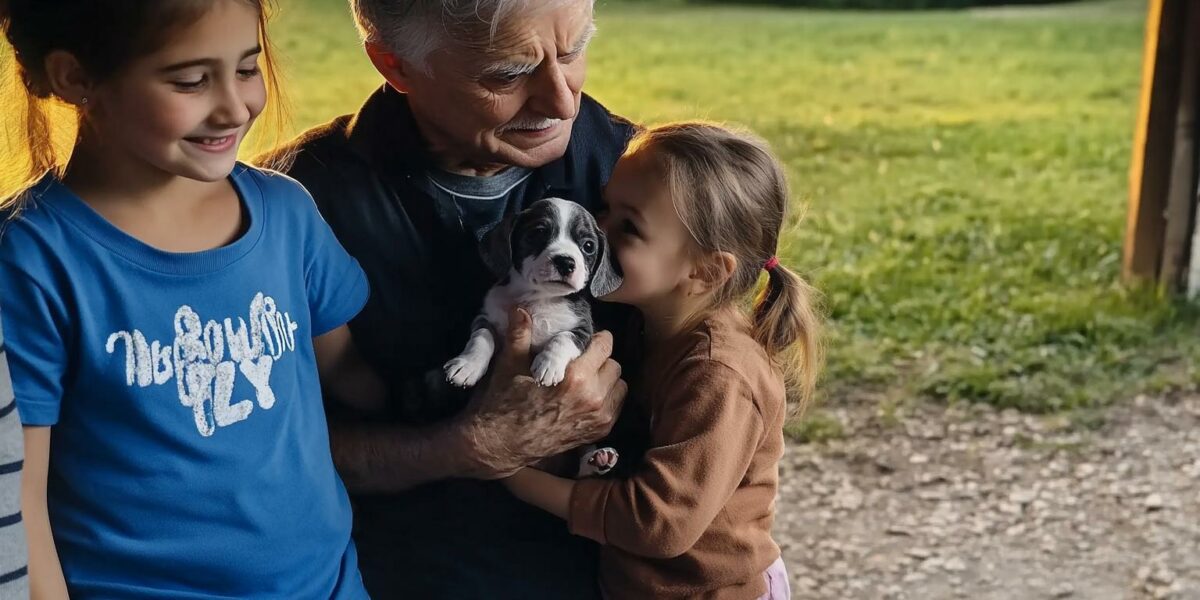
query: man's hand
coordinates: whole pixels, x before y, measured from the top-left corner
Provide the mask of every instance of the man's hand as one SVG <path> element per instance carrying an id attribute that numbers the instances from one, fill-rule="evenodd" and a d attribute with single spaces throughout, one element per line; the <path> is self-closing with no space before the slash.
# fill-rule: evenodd
<path id="1" fill-rule="evenodd" d="M 562 382 L 553 387 L 541 387 L 529 376 L 531 333 L 531 319 L 527 312 L 518 308 L 510 317 L 504 349 L 497 359 L 487 387 L 475 396 L 463 415 L 461 424 L 469 452 L 477 466 L 475 476 L 484 479 L 505 477 L 534 462 L 598 440 L 609 433 L 623 402 L 628 387 L 621 378 L 621 367 L 610 358 L 613 342 L 611 334 L 603 331 L 594 335 L 587 350 L 571 363 Z"/>

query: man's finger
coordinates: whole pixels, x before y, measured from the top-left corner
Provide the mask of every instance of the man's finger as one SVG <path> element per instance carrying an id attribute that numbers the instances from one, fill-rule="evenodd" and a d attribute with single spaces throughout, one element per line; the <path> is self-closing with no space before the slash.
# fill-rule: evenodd
<path id="1" fill-rule="evenodd" d="M 610 434 L 625 399 L 627 392 L 627 384 L 622 380 L 618 380 L 605 397 L 604 404 L 605 409 L 611 417 L 606 422 L 596 421 L 594 425 L 598 428 L 592 430 L 592 437 L 583 443 L 593 443 L 601 439 Z"/>
<path id="2" fill-rule="evenodd" d="M 605 399 L 605 405 L 611 408 L 614 418 L 620 411 L 626 398 L 628 387 L 625 381 L 618 379 L 609 391 Z"/>
<path id="3" fill-rule="evenodd" d="M 589 375 L 599 370 L 609 358 L 613 349 L 613 337 L 608 331 L 602 331 L 593 335 L 590 344 L 585 352 L 571 363 L 569 369 L 578 370 Z"/>
<path id="4" fill-rule="evenodd" d="M 615 360 L 607 359 L 601 367 L 598 373 L 598 381 L 602 388 L 607 388 L 615 384 L 615 382 L 621 378 L 622 374 L 622 367 Z"/>
<path id="5" fill-rule="evenodd" d="M 509 316 L 509 322 L 505 337 L 505 344 L 498 361 L 499 372 L 503 372 L 509 377 L 528 372 L 530 361 L 530 352 L 532 340 L 532 322 L 529 313 L 523 309 L 517 307 Z"/>
<path id="6" fill-rule="evenodd" d="M 531 316 L 524 308 L 516 307 L 510 315 L 508 329 L 506 333 L 509 345 L 512 348 L 528 353 L 531 342 L 532 332 Z"/>

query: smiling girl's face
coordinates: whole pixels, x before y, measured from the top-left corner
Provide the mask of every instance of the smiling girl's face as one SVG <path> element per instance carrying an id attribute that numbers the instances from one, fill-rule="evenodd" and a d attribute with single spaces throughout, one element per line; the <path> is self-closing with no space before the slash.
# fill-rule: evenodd
<path id="1" fill-rule="evenodd" d="M 262 112 L 266 102 L 266 89 L 259 66 L 259 8 L 242 0 L 215 0 L 202 17 L 175 32 L 161 49 L 133 60 L 119 75 L 98 85 L 87 106 L 85 127 L 110 151 L 117 153 L 120 159 L 175 175 L 203 181 L 214 181 L 226 178 L 234 166 L 238 148 L 256 117 Z"/>

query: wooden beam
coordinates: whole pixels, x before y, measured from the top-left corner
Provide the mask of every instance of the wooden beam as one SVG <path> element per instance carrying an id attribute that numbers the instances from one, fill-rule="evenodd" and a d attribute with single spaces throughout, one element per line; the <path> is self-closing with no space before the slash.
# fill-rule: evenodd
<path id="1" fill-rule="evenodd" d="M 1200 77 L 1200 6 L 1194 2 L 1185 2 L 1183 20 L 1186 33 L 1181 50 L 1181 62 L 1179 92 L 1176 113 L 1173 155 L 1171 163 L 1164 215 L 1165 225 L 1161 265 L 1158 279 L 1163 291 L 1176 292 L 1185 289 L 1190 246 L 1193 230 L 1193 217 L 1196 192 L 1196 112 Z"/>
<path id="2" fill-rule="evenodd" d="M 1200 298 L 1200 191 L 1193 196 L 1193 211 L 1194 231 L 1192 236 L 1191 249 L 1191 256 L 1186 285 L 1186 297 L 1190 299 L 1195 299 Z"/>
<path id="3" fill-rule="evenodd" d="M 1130 193 L 1123 261 L 1123 274 L 1127 280 L 1155 280 L 1159 273 L 1165 234 L 1165 210 L 1172 162 L 1180 83 L 1184 4 L 1192 0 L 1149 0 L 1148 9 L 1140 106 L 1130 174 Z"/>

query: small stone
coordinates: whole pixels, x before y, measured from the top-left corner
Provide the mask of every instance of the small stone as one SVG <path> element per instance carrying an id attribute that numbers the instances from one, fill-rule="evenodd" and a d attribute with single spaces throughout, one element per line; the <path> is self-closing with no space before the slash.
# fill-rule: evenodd
<path id="1" fill-rule="evenodd" d="M 1162 509 L 1164 506 L 1164 501 L 1161 495 L 1156 493 L 1152 493 L 1145 498 L 1144 505 L 1147 510 L 1152 511 L 1156 511 Z"/>
<path id="2" fill-rule="evenodd" d="M 1149 583 L 1161 586 L 1168 586 L 1174 583 L 1175 578 L 1173 573 L 1165 567 L 1161 567 L 1149 575 L 1147 580 Z"/>
<path id="3" fill-rule="evenodd" d="M 945 561 L 945 562 L 942 566 L 946 571 L 955 572 L 961 572 L 965 570 L 966 566 L 963 560 L 957 557 L 953 557 Z"/>
<path id="4" fill-rule="evenodd" d="M 1074 472 L 1075 477 L 1082 479 L 1087 478 L 1095 474 L 1097 469 L 1096 469 L 1095 465 L 1088 463 L 1083 463 L 1076 466 Z"/>
<path id="5" fill-rule="evenodd" d="M 878 455 L 874 458 L 873 463 L 879 473 L 884 474 L 893 473 L 896 469 L 896 462 L 893 457 L 882 455 Z"/>
<path id="6" fill-rule="evenodd" d="M 1074 595 L 1075 591 L 1074 587 L 1069 583 L 1062 583 L 1054 588 L 1052 592 L 1053 598 L 1067 598 Z"/>
<path id="7" fill-rule="evenodd" d="M 923 560 L 928 558 L 933 554 L 930 550 L 920 547 L 914 547 L 906 550 L 906 555 L 918 559 Z"/>
<path id="8" fill-rule="evenodd" d="M 919 567 L 923 572 L 933 572 L 941 568 L 945 561 L 939 557 L 934 556 L 927 559 L 922 562 Z"/>
<path id="9" fill-rule="evenodd" d="M 847 486 L 839 490 L 833 501 L 836 507 L 846 510 L 858 510 L 863 504 L 863 494 L 858 490 L 852 487 Z"/>
<path id="10" fill-rule="evenodd" d="M 1016 503 L 1010 502 L 1001 502 L 998 507 L 999 511 L 1004 513 L 1016 515 L 1022 513 L 1021 505 Z"/>
<path id="11" fill-rule="evenodd" d="M 1038 494 L 1036 490 L 1028 489 L 1017 489 L 1010 493 L 1009 498 L 1010 501 L 1019 505 L 1025 505 L 1030 503 L 1037 498 Z"/>
<path id="12" fill-rule="evenodd" d="M 909 457 L 909 462 L 914 465 L 927 464 L 929 461 L 929 457 L 923 454 L 915 454 Z"/>

